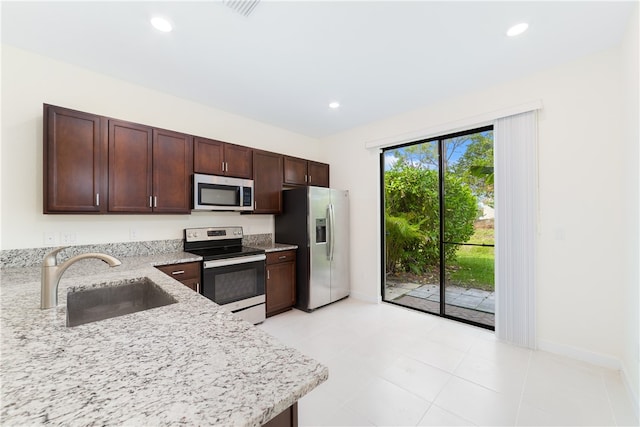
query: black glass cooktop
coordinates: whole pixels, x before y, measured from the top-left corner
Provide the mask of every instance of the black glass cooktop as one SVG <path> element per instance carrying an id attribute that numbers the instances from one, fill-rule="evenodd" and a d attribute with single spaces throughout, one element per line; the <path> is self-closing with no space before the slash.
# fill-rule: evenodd
<path id="1" fill-rule="evenodd" d="M 244 246 L 225 246 L 223 247 L 185 250 L 188 252 L 200 256 L 202 256 L 204 261 L 210 260 L 228 258 L 251 255 L 264 253 L 265 251 L 261 249 Z"/>

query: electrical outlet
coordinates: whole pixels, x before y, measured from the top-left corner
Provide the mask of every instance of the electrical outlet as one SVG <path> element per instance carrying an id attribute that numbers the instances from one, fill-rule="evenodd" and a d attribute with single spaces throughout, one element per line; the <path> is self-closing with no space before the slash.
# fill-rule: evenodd
<path id="1" fill-rule="evenodd" d="M 71 232 L 64 232 L 62 233 L 61 234 L 61 243 L 66 245 L 71 244 L 75 244 L 76 242 L 76 234 Z"/>
<path id="2" fill-rule="evenodd" d="M 52 232 L 45 232 L 44 235 L 44 244 L 48 246 L 53 246 L 58 244 L 58 241 L 56 233 Z"/>
<path id="3" fill-rule="evenodd" d="M 138 229 L 133 228 L 131 229 L 130 230 L 130 240 L 134 241 L 137 240 L 138 240 L 140 233 Z"/>

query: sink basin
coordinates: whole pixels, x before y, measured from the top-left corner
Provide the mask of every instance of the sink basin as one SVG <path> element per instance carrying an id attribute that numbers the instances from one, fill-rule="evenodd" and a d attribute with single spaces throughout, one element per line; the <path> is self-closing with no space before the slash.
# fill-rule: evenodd
<path id="1" fill-rule="evenodd" d="M 177 302 L 174 298 L 163 290 L 149 278 L 145 277 L 114 283 L 110 283 L 105 286 L 67 293 L 67 326 L 71 327 L 106 319 L 168 305 Z"/>

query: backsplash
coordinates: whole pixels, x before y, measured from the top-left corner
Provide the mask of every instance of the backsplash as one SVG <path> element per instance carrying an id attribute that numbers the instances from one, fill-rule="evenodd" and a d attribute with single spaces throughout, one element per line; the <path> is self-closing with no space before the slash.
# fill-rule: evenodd
<path id="1" fill-rule="evenodd" d="M 272 238 L 272 234 L 268 233 L 264 234 L 244 235 L 243 237 L 242 244 L 245 246 L 264 246 L 271 245 L 273 240 Z"/>
<path id="2" fill-rule="evenodd" d="M 146 256 L 166 253 L 183 252 L 183 239 L 171 239 L 165 240 L 113 243 L 107 244 L 83 245 L 71 246 L 60 253 L 60 259 L 67 258 L 78 254 L 90 252 L 96 252 L 105 253 L 117 257 Z M 41 265 L 44 256 L 56 248 L 54 247 L 42 247 L 38 248 L 18 249 L 0 250 L 0 268 L 23 267 L 27 267 Z M 272 241 L 272 235 L 268 234 L 244 235 L 242 243 L 247 246 L 256 245 L 269 245 Z"/>

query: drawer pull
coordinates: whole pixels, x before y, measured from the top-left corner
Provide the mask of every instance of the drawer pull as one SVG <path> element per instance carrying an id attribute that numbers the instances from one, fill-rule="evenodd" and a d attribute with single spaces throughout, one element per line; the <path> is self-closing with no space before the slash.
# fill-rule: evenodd
<path id="1" fill-rule="evenodd" d="M 175 275 L 184 274 L 186 272 L 183 270 L 178 270 L 173 272 L 170 274 Z"/>
<path id="2" fill-rule="evenodd" d="M 279 259 L 285 259 L 288 257 L 285 255 L 281 256 L 279 256 Z"/>

